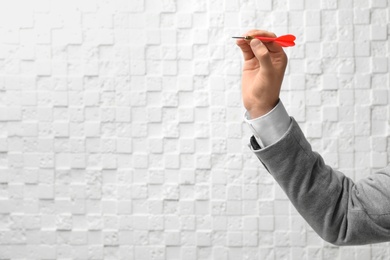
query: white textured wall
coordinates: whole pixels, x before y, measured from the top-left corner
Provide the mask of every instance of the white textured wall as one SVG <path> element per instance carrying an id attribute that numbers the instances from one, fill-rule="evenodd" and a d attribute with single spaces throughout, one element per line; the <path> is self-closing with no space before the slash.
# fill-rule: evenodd
<path id="1" fill-rule="evenodd" d="M 0 259 L 261 259 L 331 259 L 387 259 L 390 254 L 389 243 L 372 246 L 338 248 L 324 242 L 308 227 L 248 148 L 250 132 L 244 123 L 240 92 L 241 53 L 231 38 L 253 28 L 262 28 L 281 34 L 292 33 L 297 36 L 297 46 L 286 50 L 290 60 L 281 96 L 290 114 L 297 119 L 316 150 L 323 154 L 327 162 L 356 180 L 389 163 L 389 43 L 388 39 L 389 3 L 385 0 L 151 0 L 9 1 L 0 1 Z"/>

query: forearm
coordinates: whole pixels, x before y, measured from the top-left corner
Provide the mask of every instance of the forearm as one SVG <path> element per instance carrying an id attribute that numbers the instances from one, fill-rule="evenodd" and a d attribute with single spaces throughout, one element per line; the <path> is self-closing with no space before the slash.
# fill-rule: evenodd
<path id="1" fill-rule="evenodd" d="M 361 181 L 355 185 L 348 177 L 326 165 L 320 155 L 314 152 L 295 121 L 293 120 L 284 136 L 276 143 L 259 150 L 254 150 L 255 153 L 285 192 L 298 211 L 323 239 L 334 244 L 343 245 L 362 244 L 390 241 L 390 218 L 383 214 L 390 214 L 390 200 L 388 192 L 383 193 L 390 185 L 390 175 L 386 170 Z M 372 204 L 379 202 L 376 206 Z"/>

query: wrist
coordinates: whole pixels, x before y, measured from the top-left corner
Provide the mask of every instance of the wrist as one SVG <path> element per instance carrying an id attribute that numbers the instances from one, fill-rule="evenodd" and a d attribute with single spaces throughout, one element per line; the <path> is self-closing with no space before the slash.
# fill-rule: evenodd
<path id="1" fill-rule="evenodd" d="M 263 109 L 259 110 L 261 109 L 248 110 L 248 113 L 251 119 L 253 119 L 261 117 L 265 115 L 270 111 L 273 109 L 271 108 L 267 108 L 269 109 Z"/>
<path id="2" fill-rule="evenodd" d="M 260 105 L 262 106 L 258 105 L 254 106 L 249 109 L 247 109 L 249 115 L 251 119 L 258 118 L 263 116 L 267 114 L 272 110 L 273 110 L 278 103 L 279 101 L 279 99 L 275 100 L 277 101 L 268 104 Z"/>

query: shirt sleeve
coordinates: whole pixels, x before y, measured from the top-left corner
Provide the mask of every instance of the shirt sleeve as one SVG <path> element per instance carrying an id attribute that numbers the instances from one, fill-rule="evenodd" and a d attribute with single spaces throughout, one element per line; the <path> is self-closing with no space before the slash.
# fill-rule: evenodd
<path id="1" fill-rule="evenodd" d="M 260 117 L 252 119 L 247 111 L 245 114 L 244 119 L 248 124 L 253 133 L 254 137 L 262 149 L 268 146 L 277 142 L 287 131 L 291 122 L 291 119 L 288 114 L 281 100 L 279 100 L 278 104 L 268 113 Z"/>

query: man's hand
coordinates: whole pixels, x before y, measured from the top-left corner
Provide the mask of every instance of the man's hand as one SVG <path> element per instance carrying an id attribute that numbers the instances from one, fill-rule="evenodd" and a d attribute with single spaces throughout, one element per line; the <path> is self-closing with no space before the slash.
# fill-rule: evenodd
<path id="1" fill-rule="evenodd" d="M 244 58 L 244 62 L 242 80 L 242 87 L 243 103 L 251 118 L 256 118 L 266 114 L 274 108 L 278 102 L 281 87 L 287 63 L 287 57 L 281 46 L 273 42 L 262 42 L 258 39 L 254 39 L 250 41 L 242 39 L 238 39 L 236 43 L 242 50 Z M 251 30 L 245 35 L 256 36 L 276 37 L 276 35 L 267 31 L 257 30 Z"/>

